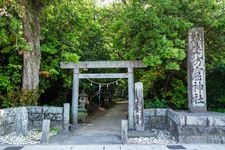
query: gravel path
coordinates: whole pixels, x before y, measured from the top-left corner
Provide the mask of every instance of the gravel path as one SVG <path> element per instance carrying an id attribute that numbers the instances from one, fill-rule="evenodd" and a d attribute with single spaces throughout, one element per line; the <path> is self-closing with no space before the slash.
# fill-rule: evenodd
<path id="1" fill-rule="evenodd" d="M 128 110 L 127 111 L 128 104 L 126 103 L 120 103 L 122 104 L 118 104 L 114 107 L 108 110 L 104 111 L 101 112 L 94 117 L 89 124 L 87 124 L 79 125 L 78 128 L 68 134 L 63 133 L 56 136 L 50 139 L 50 143 L 59 144 L 121 144 L 120 133 L 121 119 L 126 119 Z M 128 143 L 131 144 L 171 144 L 176 143 L 175 138 L 170 136 L 170 133 L 165 130 L 160 130 L 152 129 L 152 130 L 148 132 L 151 132 L 152 137 L 129 138 Z"/>

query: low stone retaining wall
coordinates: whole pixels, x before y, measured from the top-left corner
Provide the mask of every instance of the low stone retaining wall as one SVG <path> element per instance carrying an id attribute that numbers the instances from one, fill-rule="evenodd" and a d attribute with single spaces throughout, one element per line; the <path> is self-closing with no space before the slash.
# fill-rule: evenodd
<path id="1" fill-rule="evenodd" d="M 159 129 L 168 129 L 167 118 L 167 109 L 144 109 L 144 117 L 145 129 L 154 129 L 152 128 Z"/>
<path id="2" fill-rule="evenodd" d="M 200 113 L 179 112 L 170 109 L 168 111 L 168 123 L 170 128 L 169 129 L 172 134 L 179 142 L 186 143 L 225 143 L 225 114 L 221 113 L 212 112 Z"/>
<path id="3" fill-rule="evenodd" d="M 29 122 L 28 123 L 28 129 L 38 128 L 40 129 L 42 128 L 42 124 L 44 119 L 49 119 L 50 121 L 50 127 L 61 128 L 63 127 L 63 107 L 58 107 L 36 106 L 31 106 L 27 107 L 28 114 L 28 118 Z"/>
<path id="4" fill-rule="evenodd" d="M 150 129 L 154 128 L 159 129 L 166 129 L 175 137 L 178 142 L 185 143 L 225 143 L 225 114 L 223 113 L 210 112 L 202 113 L 193 113 L 182 111 L 175 111 L 171 109 L 145 109 L 144 112 L 145 123 L 145 127 L 147 130 Z"/>
<path id="5" fill-rule="evenodd" d="M 26 134 L 27 122 L 28 122 L 27 117 L 27 109 L 24 107 L 17 107 L 19 108 L 14 108 L 0 109 L 0 135 L 10 134 L 11 133 L 15 131 L 16 132 L 19 134 Z"/>
<path id="6" fill-rule="evenodd" d="M 56 107 L 48 106 L 50 107 L 44 106 L 34 106 L 22 107 L 14 108 L 0 109 L 0 136 L 3 135 L 9 134 L 13 132 L 15 132 L 20 135 L 21 134 L 26 134 L 27 130 L 30 129 L 40 129 L 42 128 L 42 124 L 44 119 L 49 119 L 50 121 L 50 127 L 61 128 L 62 130 L 62 128 L 66 131 L 68 131 L 69 121 L 69 104 L 64 104 L 64 107 Z"/>

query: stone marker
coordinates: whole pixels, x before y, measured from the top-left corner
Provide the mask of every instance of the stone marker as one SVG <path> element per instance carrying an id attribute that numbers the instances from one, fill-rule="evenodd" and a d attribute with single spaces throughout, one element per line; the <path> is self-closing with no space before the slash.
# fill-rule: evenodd
<path id="1" fill-rule="evenodd" d="M 123 144 L 126 144 L 128 140 L 128 121 L 126 120 L 121 120 L 121 140 Z"/>
<path id="2" fill-rule="evenodd" d="M 63 109 L 63 130 L 64 132 L 68 132 L 69 130 L 69 125 L 70 111 L 70 104 L 69 103 L 65 103 Z"/>
<path id="3" fill-rule="evenodd" d="M 20 108 L 16 108 L 16 119 L 15 117 L 16 123 L 16 134 L 20 136 L 21 135 L 27 135 L 28 123 L 28 113 L 26 108 L 24 107 L 18 107 Z"/>
<path id="4" fill-rule="evenodd" d="M 143 90 L 143 84 L 142 82 L 139 82 L 135 83 L 135 108 L 136 106 L 135 110 L 136 108 L 135 122 L 136 130 L 139 131 L 144 131 L 144 118 L 143 114 L 144 108 Z"/>
<path id="5" fill-rule="evenodd" d="M 206 112 L 207 110 L 206 92 L 205 67 L 205 59 L 204 40 L 204 32 L 203 28 L 194 28 L 190 30 L 189 29 L 188 36 L 188 103 L 189 111 L 194 112 Z"/>
<path id="6" fill-rule="evenodd" d="M 43 122 L 42 131 L 41 140 L 40 138 L 40 143 L 47 143 L 48 141 L 49 136 L 48 138 L 48 136 L 50 128 L 50 120 L 48 120 L 44 119 Z"/>

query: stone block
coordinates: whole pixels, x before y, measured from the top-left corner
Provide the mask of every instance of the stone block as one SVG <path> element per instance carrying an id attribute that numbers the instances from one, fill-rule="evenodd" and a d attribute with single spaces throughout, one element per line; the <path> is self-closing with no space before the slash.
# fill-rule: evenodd
<path id="1" fill-rule="evenodd" d="M 168 115 L 168 119 L 170 119 L 176 123 L 178 125 L 185 125 L 185 117 L 181 112 L 177 112 L 173 110 L 169 109 L 168 108 L 167 115 L 168 113 L 167 117 Z"/>
<path id="2" fill-rule="evenodd" d="M 207 135 L 210 130 L 210 128 L 203 126 L 184 126 L 184 128 L 186 132 L 186 134 L 184 135 L 191 136 L 200 136 Z"/>
<path id="3" fill-rule="evenodd" d="M 155 109 L 144 109 L 144 117 L 153 116 L 155 116 Z"/>
<path id="4" fill-rule="evenodd" d="M 186 135 L 187 130 L 186 126 L 177 126 L 176 131 L 179 135 Z"/>
<path id="5" fill-rule="evenodd" d="M 214 135 L 211 135 L 207 136 L 207 142 L 210 143 L 224 144 L 225 144 L 225 136 L 224 135 L 222 136 Z"/>
<path id="6" fill-rule="evenodd" d="M 41 106 L 28 106 L 27 109 L 28 113 L 33 113 L 31 114 L 36 113 L 43 113 L 43 107 Z"/>
<path id="7" fill-rule="evenodd" d="M 6 117 L 4 123 L 4 125 L 9 125 L 15 122 L 15 116 L 11 117 Z"/>
<path id="8" fill-rule="evenodd" d="M 2 118 L 0 118 L 0 126 L 3 126 L 4 124 L 4 122 Z"/>
<path id="9" fill-rule="evenodd" d="M 70 113 L 70 104 L 69 103 L 65 103 L 63 109 L 63 128 L 64 132 L 68 132 L 69 131 L 69 127 Z"/>
<path id="10" fill-rule="evenodd" d="M 62 115 L 63 111 L 63 108 L 61 107 L 45 107 L 44 105 L 43 109 L 43 113 L 47 114 L 50 113 L 54 114 L 57 113 L 61 113 Z"/>
<path id="11" fill-rule="evenodd" d="M 186 118 L 186 125 L 194 125 L 203 126 L 207 126 L 207 117 L 205 116 L 201 116 L 187 115 Z"/>
<path id="12" fill-rule="evenodd" d="M 42 126 L 42 121 L 33 121 L 33 127 L 36 128 L 41 128 Z"/>
<path id="13" fill-rule="evenodd" d="M 121 123 L 121 140 L 123 144 L 126 144 L 128 140 L 128 121 L 126 120 L 122 120 Z"/>
<path id="14" fill-rule="evenodd" d="M 28 130 L 34 129 L 33 121 L 29 120 L 28 123 Z"/>
<path id="15" fill-rule="evenodd" d="M 29 114 L 29 118 L 28 116 L 29 120 L 36 121 L 42 121 L 44 118 L 44 114 L 38 114 L 40 113 L 36 114 Z"/>
<path id="16" fill-rule="evenodd" d="M 171 122 L 172 126 L 169 126 L 169 131 L 171 134 L 172 135 L 177 139 L 178 139 L 179 135 L 177 131 L 178 129 L 176 128 L 180 127 L 175 123 L 172 121 Z"/>
<path id="17" fill-rule="evenodd" d="M 217 116 L 208 116 L 208 125 L 211 126 L 225 126 L 225 117 Z"/>
<path id="18" fill-rule="evenodd" d="M 216 126 L 214 127 L 208 126 L 204 128 L 207 134 L 210 135 L 225 135 L 225 128 Z"/>
<path id="19" fill-rule="evenodd" d="M 151 127 L 151 128 L 162 129 L 167 129 L 168 125 L 167 122 L 166 117 L 160 116 L 153 116 L 149 117 L 150 121 L 149 119 L 149 123 Z"/>
<path id="20" fill-rule="evenodd" d="M 166 116 L 167 112 L 167 109 L 156 109 L 156 116 Z"/>
<path id="21" fill-rule="evenodd" d="M 9 134 L 13 132 L 13 130 L 14 132 L 16 128 L 16 124 L 9 124 L 11 125 L 4 126 L 4 134 Z"/>
<path id="22" fill-rule="evenodd" d="M 186 136 L 186 143 L 207 143 L 207 136 Z"/>
<path id="23" fill-rule="evenodd" d="M 53 120 L 54 120 L 53 117 L 54 119 L 54 114 L 49 113 L 45 113 L 44 115 L 44 119 Z"/>
<path id="24" fill-rule="evenodd" d="M 4 135 L 5 134 L 5 130 L 4 126 L 1 126 L 0 129 L 0 136 Z"/>
<path id="25" fill-rule="evenodd" d="M 151 117 L 146 117 L 148 116 L 144 117 L 144 122 L 146 124 L 144 125 L 149 124 L 150 119 L 149 118 Z"/>
<path id="26" fill-rule="evenodd" d="M 175 137 L 177 136 L 174 136 L 176 140 L 180 143 L 187 143 L 186 140 L 186 136 L 182 135 L 178 135 L 180 136 Z"/>
<path id="27" fill-rule="evenodd" d="M 20 107 L 15 111 L 17 111 L 15 120 L 16 122 L 16 131 L 17 135 L 25 135 L 27 134 L 28 126 L 28 113 L 26 108 L 24 107 Z"/>
<path id="28" fill-rule="evenodd" d="M 40 138 L 40 143 L 48 143 L 49 134 L 50 126 L 50 120 L 43 120 L 42 131 L 41 140 Z"/>
<path id="29" fill-rule="evenodd" d="M 15 116 L 17 112 L 16 113 L 16 108 L 8 108 L 4 109 L 4 117 L 8 117 Z"/>
<path id="30" fill-rule="evenodd" d="M 62 114 L 55 114 L 54 116 L 54 120 L 58 121 L 62 121 L 63 119 L 63 118 Z"/>

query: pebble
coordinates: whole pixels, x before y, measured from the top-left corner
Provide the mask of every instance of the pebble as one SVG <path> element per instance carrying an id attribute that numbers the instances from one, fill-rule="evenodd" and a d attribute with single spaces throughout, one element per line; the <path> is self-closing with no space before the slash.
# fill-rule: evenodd
<path id="1" fill-rule="evenodd" d="M 41 133 L 41 131 L 39 130 L 29 130 L 27 135 L 25 136 L 20 136 L 16 135 L 16 133 L 14 132 L 10 134 L 2 136 L 0 136 L 0 144 L 10 144 L 23 145 L 32 144 L 36 144 L 40 143 Z M 49 132 L 49 137 L 51 137 L 57 134 L 57 131 L 53 131 L 55 130 Z"/>
<path id="2" fill-rule="evenodd" d="M 160 130 L 152 129 L 151 132 L 153 132 L 154 136 L 152 137 L 139 137 L 129 138 L 128 141 L 129 144 L 176 144 L 177 142 L 174 137 L 169 134 L 171 133 L 166 130 Z"/>

